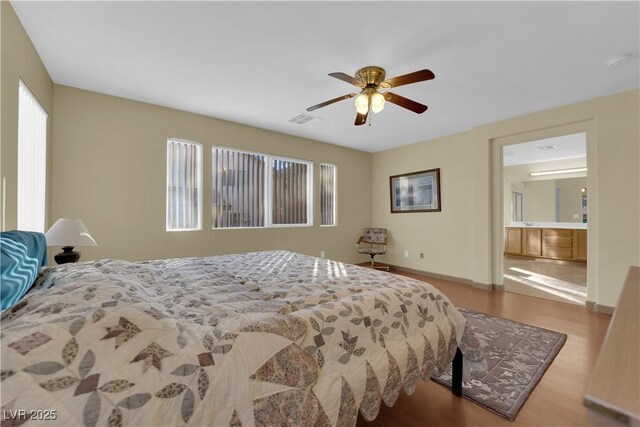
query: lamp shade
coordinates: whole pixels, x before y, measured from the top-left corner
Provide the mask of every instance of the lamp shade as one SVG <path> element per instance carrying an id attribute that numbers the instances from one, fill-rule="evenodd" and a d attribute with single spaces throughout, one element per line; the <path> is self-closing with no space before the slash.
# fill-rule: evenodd
<path id="1" fill-rule="evenodd" d="M 45 234 L 46 241 L 48 246 L 97 246 L 96 242 L 89 233 L 89 231 L 81 219 L 59 218 L 54 224 Z"/>
<path id="2" fill-rule="evenodd" d="M 364 115 L 368 113 L 369 107 L 369 95 L 365 93 L 362 93 L 356 97 L 355 104 L 357 113 Z"/>
<path id="3" fill-rule="evenodd" d="M 371 95 L 371 107 L 372 111 L 376 114 L 384 109 L 385 99 L 383 95 L 377 92 L 376 92 Z"/>

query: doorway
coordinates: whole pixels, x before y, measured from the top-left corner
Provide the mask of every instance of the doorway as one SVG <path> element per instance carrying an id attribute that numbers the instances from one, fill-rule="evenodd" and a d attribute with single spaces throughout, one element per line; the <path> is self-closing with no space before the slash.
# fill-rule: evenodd
<path id="1" fill-rule="evenodd" d="M 517 293 L 574 304 L 584 305 L 587 299 L 587 253 L 588 207 L 587 155 L 586 132 L 579 132 L 560 136 L 502 145 L 501 151 L 504 239 L 501 278 L 505 291 Z"/>

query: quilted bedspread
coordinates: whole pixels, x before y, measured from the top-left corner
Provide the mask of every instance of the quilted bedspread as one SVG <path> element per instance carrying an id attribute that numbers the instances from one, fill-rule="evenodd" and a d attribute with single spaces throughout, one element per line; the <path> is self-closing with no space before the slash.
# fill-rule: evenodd
<path id="1" fill-rule="evenodd" d="M 337 426 L 354 426 L 359 412 L 369 421 L 377 415 L 381 400 L 392 406 L 402 388 L 411 394 L 420 379 L 427 380 L 434 369 L 443 370 L 451 361 L 459 343 L 466 347 L 465 355 L 477 352 L 477 342 L 465 334 L 465 320 L 445 296 L 429 284 L 401 276 L 283 251 L 272 251 L 233 255 L 140 262 L 104 260 L 58 266 L 45 270 L 23 300 L 2 315 L 1 344 L 1 377 L 2 425 L 64 425 L 155 426 L 176 425 L 211 426 Z"/>

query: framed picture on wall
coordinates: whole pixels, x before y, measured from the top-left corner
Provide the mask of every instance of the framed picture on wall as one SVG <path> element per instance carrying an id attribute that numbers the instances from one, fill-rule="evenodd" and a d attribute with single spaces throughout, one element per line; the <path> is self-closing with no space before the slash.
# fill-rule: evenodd
<path id="1" fill-rule="evenodd" d="M 392 176 L 390 178 L 390 191 L 391 213 L 426 212 L 441 212 L 440 179 L 440 168 Z"/>

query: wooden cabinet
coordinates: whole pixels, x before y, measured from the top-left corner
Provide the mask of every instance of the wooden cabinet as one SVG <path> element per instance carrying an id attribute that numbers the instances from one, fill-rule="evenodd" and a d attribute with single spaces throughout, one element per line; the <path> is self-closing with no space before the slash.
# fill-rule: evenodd
<path id="1" fill-rule="evenodd" d="M 522 254 L 522 228 L 507 228 L 505 235 L 505 253 L 510 254 L 518 255 Z"/>
<path id="2" fill-rule="evenodd" d="M 542 229 L 542 256 L 546 258 L 569 260 L 573 260 L 573 230 L 563 229 Z"/>
<path id="3" fill-rule="evenodd" d="M 523 239 L 523 255 L 539 257 L 542 256 L 542 229 L 524 228 L 523 231 L 524 238 Z"/>
<path id="4" fill-rule="evenodd" d="M 587 230 L 574 230 L 573 241 L 573 259 L 580 261 L 587 261 Z"/>
<path id="5" fill-rule="evenodd" d="M 587 261 L 587 230 L 539 228 L 529 228 L 507 227 L 505 231 L 505 254 L 512 255 L 518 255 L 562 260 Z"/>

